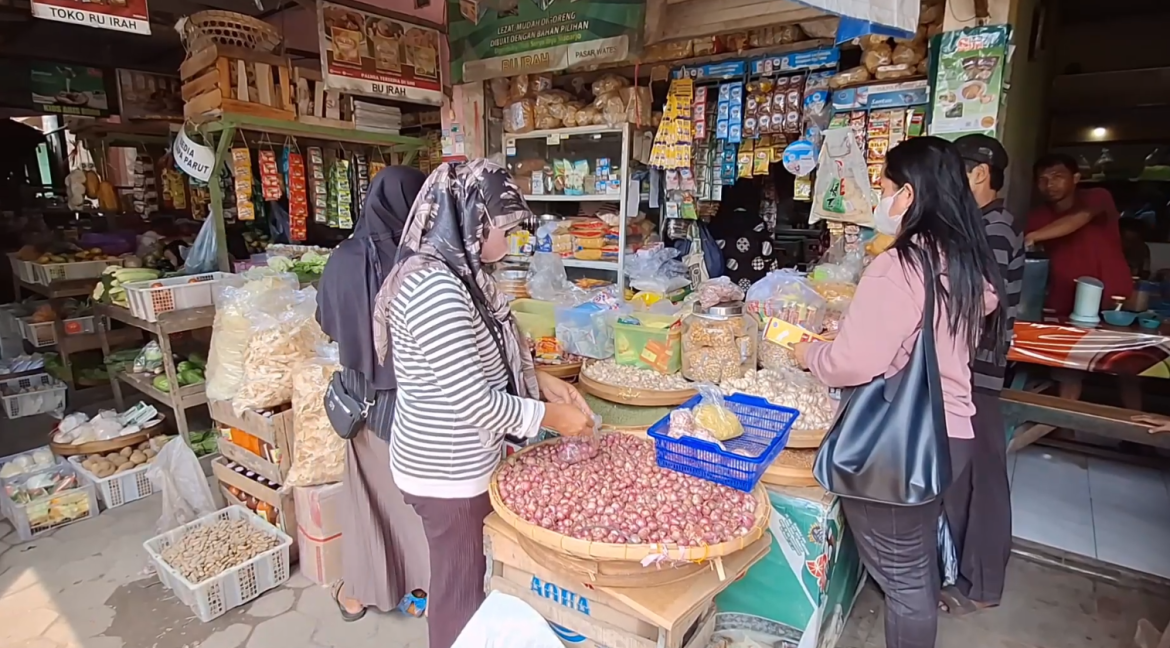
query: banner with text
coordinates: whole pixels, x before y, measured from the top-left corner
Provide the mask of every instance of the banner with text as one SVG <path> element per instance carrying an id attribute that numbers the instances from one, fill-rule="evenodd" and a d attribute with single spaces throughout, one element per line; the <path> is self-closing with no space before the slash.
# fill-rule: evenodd
<path id="1" fill-rule="evenodd" d="M 646 0 L 448 0 L 449 33 L 452 83 L 456 84 L 514 75 L 562 70 L 567 68 L 624 61 L 640 46 L 645 17 Z"/>
<path id="2" fill-rule="evenodd" d="M 32 15 L 37 18 L 69 23 L 90 27 L 120 31 L 144 35 L 151 35 L 147 0 L 106 0 L 99 2 L 76 0 L 31 0 Z"/>
<path id="3" fill-rule="evenodd" d="M 439 70 L 440 32 L 436 29 L 328 2 L 320 2 L 318 23 L 323 75 L 327 87 L 357 94 L 431 105 L 441 105 L 443 96 Z"/>
<path id="4" fill-rule="evenodd" d="M 106 75 L 104 69 L 50 62 L 31 61 L 29 65 L 31 86 L 32 102 L 37 109 L 53 114 L 92 117 L 109 117 L 111 113 L 107 91 Z"/>

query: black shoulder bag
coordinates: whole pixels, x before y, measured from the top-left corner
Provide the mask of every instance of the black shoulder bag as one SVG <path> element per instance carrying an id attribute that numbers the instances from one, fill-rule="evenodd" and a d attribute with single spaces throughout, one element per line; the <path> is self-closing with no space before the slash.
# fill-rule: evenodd
<path id="1" fill-rule="evenodd" d="M 925 303 L 920 334 L 907 365 L 890 379 L 880 375 L 868 383 L 845 391 L 838 414 L 817 455 L 813 475 L 824 489 L 839 496 L 899 506 L 909 506 L 927 503 L 941 496 L 952 481 L 949 443 L 934 336 L 934 273 L 929 258 L 924 256 L 923 268 Z"/>
<path id="2" fill-rule="evenodd" d="M 348 440 L 353 439 L 362 429 L 365 425 L 370 409 L 374 404 L 373 399 L 368 397 L 360 399 L 351 394 L 342 381 L 342 371 L 338 371 L 333 374 L 324 396 L 324 403 L 327 416 L 333 428 L 341 438 Z"/>

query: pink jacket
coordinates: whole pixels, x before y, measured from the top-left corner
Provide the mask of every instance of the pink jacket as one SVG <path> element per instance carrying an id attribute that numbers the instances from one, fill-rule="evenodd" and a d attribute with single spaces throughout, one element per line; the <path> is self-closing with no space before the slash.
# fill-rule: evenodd
<path id="1" fill-rule="evenodd" d="M 859 281 L 854 299 L 841 323 L 837 337 L 831 342 L 813 342 L 805 357 L 810 372 L 829 387 L 847 387 L 865 384 L 880 374 L 890 378 L 906 365 L 917 339 L 922 318 L 925 296 L 921 273 L 904 269 L 893 249 L 874 258 Z M 936 309 L 935 341 L 949 436 L 953 438 L 973 438 L 973 430 L 970 420 L 975 411 L 971 395 L 970 353 L 964 341 L 956 339 L 948 330 L 946 307 L 939 303 Z M 994 293 L 989 286 L 985 292 L 985 307 L 990 314 L 998 304 Z"/>

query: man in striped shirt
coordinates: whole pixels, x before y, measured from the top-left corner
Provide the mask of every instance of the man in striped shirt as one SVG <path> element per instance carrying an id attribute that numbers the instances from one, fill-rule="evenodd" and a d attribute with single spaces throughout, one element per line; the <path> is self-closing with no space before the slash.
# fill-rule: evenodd
<path id="1" fill-rule="evenodd" d="M 1003 186 L 1008 159 L 1007 153 L 997 139 L 984 135 L 967 135 L 954 142 L 966 164 L 971 191 L 982 210 L 988 240 L 1003 277 L 1007 295 L 1000 295 L 1000 306 L 1006 309 L 1006 331 L 986 331 L 972 366 L 975 442 L 969 467 L 955 481 L 944 497 L 944 504 L 959 560 L 959 577 L 955 587 L 944 590 L 943 602 L 953 613 L 998 605 L 1002 597 L 1006 568 L 1012 544 L 1010 494 L 1006 461 L 1006 438 L 999 397 L 1004 384 L 1006 352 L 1020 297 L 1024 267 L 1024 249 L 1022 229 L 1005 207 L 999 193 Z M 995 335 L 1008 334 L 999 353 L 995 353 Z"/>

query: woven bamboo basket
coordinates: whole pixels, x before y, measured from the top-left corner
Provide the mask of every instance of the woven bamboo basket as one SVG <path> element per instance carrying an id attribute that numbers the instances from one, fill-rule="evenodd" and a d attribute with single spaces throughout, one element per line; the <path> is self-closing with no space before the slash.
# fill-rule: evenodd
<path id="1" fill-rule="evenodd" d="M 693 562 L 682 562 L 662 567 L 645 567 L 636 562 L 588 559 L 571 556 L 549 548 L 521 535 L 517 538 L 519 545 L 536 563 L 555 572 L 578 576 L 593 586 L 608 587 L 656 587 L 670 584 L 696 576 L 711 568 L 708 564 Z"/>
<path id="2" fill-rule="evenodd" d="M 159 413 L 161 420 L 157 423 L 135 434 L 104 441 L 97 441 L 76 445 L 51 442 L 50 447 L 55 455 L 64 457 L 76 455 L 102 454 L 119 451 L 124 448 L 137 445 L 147 440 L 151 437 L 165 432 L 166 416 Z"/>
<path id="3" fill-rule="evenodd" d="M 723 543 L 697 547 L 683 547 L 673 544 L 623 544 L 599 542 L 574 538 L 531 524 L 506 507 L 499 490 L 497 469 L 489 484 L 489 496 L 494 509 L 501 519 L 514 528 L 520 536 L 556 552 L 579 558 L 600 561 L 616 561 L 639 562 L 650 556 L 663 556 L 670 560 L 700 562 L 733 554 L 747 547 L 760 538 L 767 527 L 771 506 L 764 488 L 758 485 L 752 492 L 757 502 L 755 523 L 746 535 Z M 513 462 L 521 455 L 545 443 L 559 443 L 561 439 L 554 439 L 527 447 L 507 458 L 505 462 Z"/>
<path id="4" fill-rule="evenodd" d="M 581 373 L 578 382 L 580 389 L 587 393 L 607 401 L 628 405 L 648 407 L 674 406 L 681 405 L 698 393 L 695 389 L 670 390 L 651 390 L 609 385 L 596 381 Z"/>
<path id="5" fill-rule="evenodd" d="M 570 380 L 578 376 L 583 365 L 579 362 L 574 363 L 556 364 L 535 364 L 536 370 L 561 379 Z"/>
<path id="6" fill-rule="evenodd" d="M 827 429 L 813 430 L 802 430 L 792 429 L 785 447 L 797 449 L 815 449 L 819 448 L 828 431 Z"/>
<path id="7" fill-rule="evenodd" d="M 809 457 L 815 457 L 815 451 L 806 449 L 800 450 L 792 450 L 785 448 L 773 464 L 767 468 L 761 480 L 765 484 L 781 486 L 806 487 L 811 487 L 819 485 L 813 475 L 813 469 Z"/>
<path id="8" fill-rule="evenodd" d="M 208 10 L 195 13 L 187 17 L 183 23 L 181 34 L 187 53 L 193 53 L 214 44 L 230 46 L 262 52 L 272 52 L 281 44 L 281 33 L 270 24 L 247 15 L 229 11 L 217 10 Z"/>

